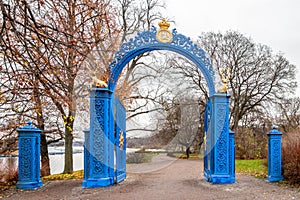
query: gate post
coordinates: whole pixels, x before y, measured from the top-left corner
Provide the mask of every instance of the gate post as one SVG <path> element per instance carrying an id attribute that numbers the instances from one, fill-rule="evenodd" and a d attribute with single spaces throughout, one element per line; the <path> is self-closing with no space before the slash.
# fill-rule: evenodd
<path id="1" fill-rule="evenodd" d="M 206 103 L 206 106 L 204 116 L 204 176 L 207 181 L 210 181 L 211 171 L 211 157 L 212 159 L 211 152 L 211 135 L 212 130 L 211 119 L 211 99 L 208 99 Z"/>
<path id="2" fill-rule="evenodd" d="M 233 168 L 234 169 L 232 157 L 234 155 L 231 155 L 232 149 L 230 148 L 229 125 L 229 103 L 230 95 L 226 93 L 217 93 L 212 96 L 212 125 L 211 130 L 212 128 L 211 135 L 211 152 L 210 156 L 211 164 L 211 173 L 208 180 L 212 183 L 224 184 L 231 183 L 235 183 L 235 178 L 232 172 Z"/>
<path id="3" fill-rule="evenodd" d="M 18 135 L 18 158 L 19 156 L 18 163 L 18 181 L 16 185 L 17 189 L 36 189 L 42 187 L 42 182 L 40 178 L 40 136 L 41 130 L 33 126 L 29 120 L 27 125 L 21 128 L 17 129 Z"/>
<path id="4" fill-rule="evenodd" d="M 229 168 L 231 180 L 232 183 L 236 182 L 235 181 L 235 145 L 234 138 L 235 132 L 234 132 L 231 130 L 229 130 L 229 149 L 230 147 L 229 152 Z"/>
<path id="5" fill-rule="evenodd" d="M 275 182 L 283 180 L 282 171 L 282 156 L 281 152 L 282 146 L 282 132 L 280 132 L 278 131 L 276 126 L 273 126 L 271 131 L 268 134 L 268 176 L 267 180 L 270 182 Z"/>
<path id="6" fill-rule="evenodd" d="M 112 92 L 107 88 L 92 88 L 90 95 L 90 131 L 85 131 L 85 138 L 84 161 L 84 180 L 82 186 L 85 188 L 101 187 L 108 186 L 114 183 L 113 171 L 114 169 L 114 153 L 112 141 L 113 141 L 112 118 L 111 119 L 112 111 Z"/>

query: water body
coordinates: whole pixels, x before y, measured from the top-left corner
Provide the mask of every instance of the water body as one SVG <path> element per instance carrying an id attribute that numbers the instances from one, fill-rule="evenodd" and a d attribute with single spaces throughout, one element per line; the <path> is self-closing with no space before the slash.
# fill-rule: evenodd
<path id="1" fill-rule="evenodd" d="M 50 168 L 50 173 L 53 174 L 59 174 L 63 172 L 64 166 L 64 147 L 49 147 L 48 152 L 49 150 Z M 84 158 L 83 147 L 73 147 L 74 152 L 73 157 L 73 168 L 75 171 L 78 170 L 82 170 L 84 167 Z M 18 157 L 16 156 L 13 156 L 9 157 L 0 157 L 0 167 L 4 169 L 13 169 L 13 168 L 17 169 L 18 163 Z M 131 148 L 127 148 L 126 154 L 127 153 L 131 153 L 136 151 L 140 149 Z"/>

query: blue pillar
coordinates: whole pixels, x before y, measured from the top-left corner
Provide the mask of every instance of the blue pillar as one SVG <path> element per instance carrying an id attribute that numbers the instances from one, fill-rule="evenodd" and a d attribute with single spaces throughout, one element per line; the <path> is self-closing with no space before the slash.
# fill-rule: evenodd
<path id="1" fill-rule="evenodd" d="M 211 111 L 212 113 L 211 107 L 212 107 L 211 103 L 211 99 L 208 99 L 207 103 L 206 101 L 206 107 L 204 115 L 204 155 L 204 176 L 207 181 L 210 181 L 211 171 L 211 137 L 212 133 L 211 128 L 212 130 L 211 117 Z"/>
<path id="2" fill-rule="evenodd" d="M 229 130 L 229 149 L 230 147 L 229 152 L 229 168 L 231 180 L 231 183 L 234 183 L 235 181 L 235 147 L 234 138 L 235 132 L 234 132 L 231 130 Z"/>
<path id="3" fill-rule="evenodd" d="M 235 178 L 232 173 L 232 170 L 234 170 L 234 166 L 232 165 L 233 161 L 231 153 L 232 153 L 232 149 L 230 145 L 229 128 L 229 102 L 230 96 L 226 93 L 217 93 L 212 96 L 212 109 L 211 124 L 212 122 L 211 131 L 211 136 L 210 140 L 211 146 L 210 158 L 211 162 L 211 168 L 209 178 L 208 180 L 212 183 L 222 184 L 233 183 L 235 182 Z"/>
<path id="4" fill-rule="evenodd" d="M 282 156 L 281 152 L 282 146 L 282 132 L 280 132 L 278 131 L 276 126 L 273 126 L 271 131 L 268 134 L 268 176 L 267 180 L 270 182 L 275 182 L 283 180 L 282 171 Z"/>
<path id="5" fill-rule="evenodd" d="M 40 178 L 40 136 L 41 130 L 33 126 L 30 120 L 27 125 L 17 130 L 18 134 L 18 153 L 19 157 L 18 162 L 18 181 L 16 185 L 17 189 L 36 189 L 42 187 L 42 182 Z"/>
<path id="6" fill-rule="evenodd" d="M 113 129 L 112 114 L 112 92 L 106 88 L 92 88 L 90 96 L 90 131 L 85 131 L 85 139 L 84 162 L 84 180 L 82 186 L 85 188 L 101 187 L 108 186 L 114 183 L 114 166 L 114 162 L 113 158 L 114 154 L 113 146 L 111 141 L 113 141 Z"/>

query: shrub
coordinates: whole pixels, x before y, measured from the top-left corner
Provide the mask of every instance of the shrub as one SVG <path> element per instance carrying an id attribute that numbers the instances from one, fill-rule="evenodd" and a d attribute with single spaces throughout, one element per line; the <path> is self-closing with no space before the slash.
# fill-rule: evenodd
<path id="1" fill-rule="evenodd" d="M 262 159 L 267 157 L 267 133 L 259 129 L 257 129 L 245 128 L 241 127 L 236 130 L 235 138 L 236 154 L 236 158 L 241 159 Z"/>
<path id="2" fill-rule="evenodd" d="M 11 186 L 16 184 L 18 179 L 18 172 L 17 168 L 15 164 L 16 160 L 13 158 L 8 158 L 7 163 L 1 163 L 0 174 L 0 190 L 4 190 L 10 187 Z"/>
<path id="3" fill-rule="evenodd" d="M 291 184 L 299 185 L 300 183 L 300 130 L 298 129 L 299 130 L 294 130 L 287 133 L 283 133 L 282 157 L 282 166 L 284 179 L 288 181 Z"/>

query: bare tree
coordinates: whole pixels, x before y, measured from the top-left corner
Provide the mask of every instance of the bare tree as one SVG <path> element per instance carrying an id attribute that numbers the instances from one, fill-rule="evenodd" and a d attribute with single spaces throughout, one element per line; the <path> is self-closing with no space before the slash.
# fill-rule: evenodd
<path id="1" fill-rule="evenodd" d="M 276 102 L 284 97 L 293 93 L 296 87 L 295 74 L 295 66 L 289 63 L 289 62 L 283 55 L 279 54 L 273 55 L 270 47 L 259 44 L 255 44 L 252 40 L 237 32 L 229 31 L 224 34 L 211 32 L 203 33 L 199 38 L 199 44 L 206 52 L 210 58 L 212 63 L 217 69 L 228 67 L 231 69 L 232 75 L 229 82 L 229 90 L 232 96 L 231 101 L 231 129 L 235 130 L 239 125 L 240 120 L 248 113 L 255 112 L 260 109 L 264 109 L 266 105 Z"/>
<path id="2" fill-rule="evenodd" d="M 114 46 L 116 40 L 109 40 L 119 33 L 115 19 L 115 14 L 114 9 L 106 0 L 84 1 L 62 1 L 51 0 L 47 1 L 12 1 L 5 5 L 1 0 L 3 17 L 6 21 L 5 36 L 1 44 L 4 48 L 4 55 L 8 61 L 16 63 L 24 70 L 29 72 L 37 80 L 39 85 L 50 99 L 60 114 L 61 120 L 64 124 L 65 154 L 65 173 L 71 173 L 73 169 L 72 148 L 74 119 L 76 115 L 76 108 L 75 79 L 80 68 L 83 62 L 87 56 L 96 46 L 105 41 L 104 46 L 110 45 Z M 41 94 L 37 89 L 34 95 L 38 103 Z M 45 128 L 38 123 L 40 129 Z"/>
<path id="3" fill-rule="evenodd" d="M 106 71 L 114 53 L 120 44 L 129 35 L 146 27 L 149 28 L 151 23 L 156 17 L 156 6 L 160 2 L 152 0 L 146 0 L 146 4 L 139 1 L 128 0 L 120 1 L 99 0 L 91 1 L 64 1 L 49 0 L 45 1 L 12 1 L 8 2 L 0 1 L 1 9 L 3 18 L 1 32 L 4 37 L 1 37 L 1 50 L 9 64 L 14 63 L 18 66 L 16 69 L 26 71 L 26 80 L 37 80 L 35 87 L 27 91 L 36 104 L 33 106 L 36 111 L 36 125 L 47 133 L 45 122 L 46 111 L 41 109 L 48 109 L 39 104 L 48 106 L 49 100 L 61 117 L 57 122 L 62 123 L 64 127 L 65 151 L 65 167 L 64 172 L 68 173 L 72 172 L 72 148 L 74 120 L 75 120 L 78 102 L 87 86 L 85 82 L 91 81 L 91 77 L 95 76 L 105 81 L 107 77 Z M 95 57 L 101 57 L 97 60 L 98 65 L 86 65 Z M 90 76 L 86 76 L 79 70 L 83 67 L 89 71 Z M 46 144 L 46 136 L 42 138 L 42 144 Z M 118 16 L 122 19 L 120 24 L 116 22 Z M 21 102 L 24 102 L 24 96 L 19 96 Z M 119 39 L 120 34 L 123 30 L 123 39 Z M 42 145 L 42 149 L 47 149 L 46 145 Z M 121 15 L 117 15 L 117 11 L 121 11 Z M 15 84 L 11 84 L 12 92 Z M 116 9 L 121 3 L 120 10 Z M 47 96 L 47 102 L 43 97 Z M 79 75 L 80 79 L 75 80 Z M 85 107 L 80 105 L 80 109 Z"/>
<path id="4" fill-rule="evenodd" d="M 290 130 L 294 130 L 300 127 L 300 98 L 298 97 L 293 97 L 295 98 L 290 98 L 284 99 L 280 102 L 277 104 L 278 114 L 279 115 L 275 116 L 276 124 L 278 124 L 282 129 L 283 127 L 284 132 L 290 132 Z"/>

